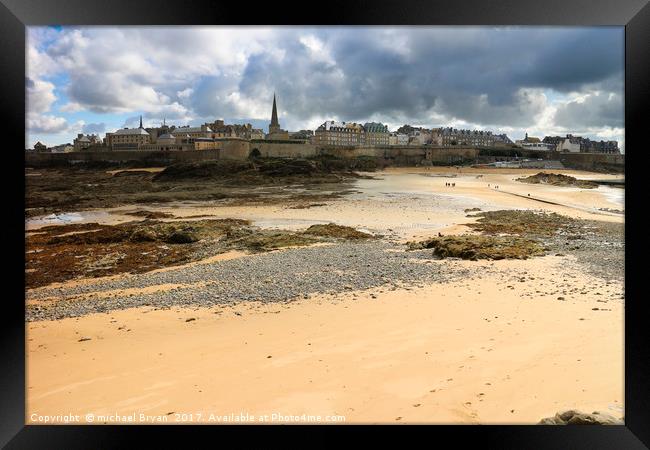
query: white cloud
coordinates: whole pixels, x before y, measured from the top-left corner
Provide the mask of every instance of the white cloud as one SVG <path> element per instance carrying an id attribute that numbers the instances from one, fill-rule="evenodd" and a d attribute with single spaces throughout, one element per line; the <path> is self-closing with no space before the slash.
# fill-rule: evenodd
<path id="1" fill-rule="evenodd" d="M 330 52 L 323 41 L 313 35 L 307 35 L 299 37 L 299 42 L 305 46 L 309 51 L 311 58 L 315 61 L 324 63 L 328 65 L 335 65 L 336 62 Z"/>
<path id="2" fill-rule="evenodd" d="M 595 91 L 583 94 L 558 106 L 554 119 L 556 123 L 568 127 L 622 127 L 624 118 L 624 114 L 623 99 L 621 94 L 611 92 L 607 93 L 600 91 Z"/>
<path id="3" fill-rule="evenodd" d="M 53 83 L 36 79 L 27 79 L 27 108 L 31 114 L 38 114 L 48 112 L 56 99 L 54 92 L 55 87 Z"/>
<path id="4" fill-rule="evenodd" d="M 68 128 L 68 124 L 65 118 L 48 115 L 35 115 L 28 118 L 28 128 L 33 133 L 59 133 L 66 130 Z"/>
<path id="5" fill-rule="evenodd" d="M 66 111 L 76 111 L 82 108 L 96 112 L 119 113 L 138 111 L 157 113 L 168 104 L 178 102 L 172 109 L 178 109 L 181 101 L 190 97 L 194 85 L 200 77 L 215 75 L 238 75 L 245 67 L 249 56 L 264 49 L 264 41 L 272 36 L 271 30 L 262 28 L 189 27 L 185 28 L 169 27 L 121 27 L 117 28 L 101 27 L 88 27 L 76 29 L 64 29 L 57 38 L 39 57 L 53 63 L 39 66 L 50 70 L 41 75 L 54 74 L 54 67 L 64 69 L 70 78 L 66 93 L 70 99 Z"/>
<path id="6" fill-rule="evenodd" d="M 194 90 L 191 88 L 186 88 L 186 89 L 179 91 L 177 91 L 177 96 L 181 99 L 186 99 L 190 97 Z"/>
<path id="7" fill-rule="evenodd" d="M 58 109 L 62 112 L 70 112 L 70 113 L 82 111 L 84 110 L 84 107 L 78 103 L 74 102 L 70 102 L 63 105 Z"/>
<path id="8" fill-rule="evenodd" d="M 54 74 L 58 71 L 56 64 L 52 58 L 44 52 L 39 51 L 30 41 L 30 44 L 27 48 L 27 55 L 26 68 L 29 73 L 36 77 L 45 73 Z"/>

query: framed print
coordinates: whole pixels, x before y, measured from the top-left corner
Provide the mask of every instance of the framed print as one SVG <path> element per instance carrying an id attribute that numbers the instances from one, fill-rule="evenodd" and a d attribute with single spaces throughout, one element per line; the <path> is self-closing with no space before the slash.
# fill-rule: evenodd
<path id="1" fill-rule="evenodd" d="M 8 283 L 19 292 L 5 299 L 4 348 L 6 362 L 1 443 L 9 448 L 119 446 L 140 432 L 171 445 L 173 435 L 198 432 L 268 435 L 305 429 L 326 441 L 331 427 L 344 434 L 364 428 L 382 438 L 416 430 L 460 441 L 479 440 L 496 448 L 647 448 L 648 356 L 643 293 L 638 288 L 643 248 L 626 238 L 641 213 L 643 156 L 642 125 L 647 97 L 650 6 L 645 2 L 480 2 L 332 3 L 317 5 L 318 13 L 195 0 L 186 4 L 14 1 L 1 1 L 3 114 L 8 144 L 7 230 L 20 235 L 6 241 L 25 265 L 7 263 Z"/>

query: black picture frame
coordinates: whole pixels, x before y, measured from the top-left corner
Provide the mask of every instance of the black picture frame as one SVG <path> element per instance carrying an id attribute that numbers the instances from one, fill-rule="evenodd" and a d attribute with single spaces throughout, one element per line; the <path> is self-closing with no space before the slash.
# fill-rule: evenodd
<path id="1" fill-rule="evenodd" d="M 12 288 L 3 296 L 2 333 L 3 370 L 0 427 L 0 444 L 9 448 L 105 448 L 129 445 L 134 438 L 164 439 L 165 447 L 173 446 L 174 438 L 186 444 L 201 434 L 220 433 L 219 441 L 209 441 L 212 445 L 225 443 L 223 434 L 238 434 L 234 447 L 251 447 L 252 428 L 265 434 L 265 447 L 273 443 L 307 446 L 345 441 L 361 427 L 334 426 L 335 430 L 316 426 L 239 428 L 235 426 L 204 427 L 116 426 L 25 426 L 25 331 L 24 290 L 24 269 L 17 261 L 24 261 L 24 172 L 25 102 L 25 27 L 32 25 L 400 25 L 534 25 L 625 26 L 625 123 L 626 163 L 625 234 L 635 240 L 632 224 L 638 223 L 642 210 L 628 207 L 638 197 L 643 202 L 641 170 L 645 150 L 643 119 L 648 116 L 647 107 L 650 88 L 650 5 L 647 0 L 571 0 L 533 1 L 498 0 L 492 1 L 470 0 L 375 2 L 329 0 L 323 3 L 283 6 L 278 1 L 256 4 L 202 0 L 181 0 L 166 3 L 150 0 L 116 0 L 109 2 L 82 0 L 53 1 L 41 0 L 0 0 L 1 72 L 0 92 L 3 135 L 8 145 L 3 148 L 3 180 L 5 184 L 5 207 L 8 212 L 3 235 L 8 286 Z M 650 447 L 650 386 L 647 375 L 650 338 L 644 312 L 644 295 L 637 288 L 641 278 L 643 245 L 628 245 L 626 249 L 625 360 L 625 425 L 585 427 L 567 426 L 414 426 L 372 427 L 372 436 L 387 443 L 387 429 L 395 441 L 407 446 L 413 430 L 432 436 L 418 436 L 433 445 L 441 445 L 447 437 L 454 447 L 473 441 L 486 448 L 601 449 L 640 449 Z M 308 430 L 306 440 L 288 442 L 284 433 Z"/>

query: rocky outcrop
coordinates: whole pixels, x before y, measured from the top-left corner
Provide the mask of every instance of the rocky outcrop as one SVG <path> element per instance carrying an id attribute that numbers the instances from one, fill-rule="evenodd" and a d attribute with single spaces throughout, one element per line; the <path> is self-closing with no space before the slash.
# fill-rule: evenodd
<path id="1" fill-rule="evenodd" d="M 574 410 L 570 410 L 556 413 L 554 417 L 543 418 L 538 424 L 545 425 L 624 425 L 623 420 L 610 415 L 595 411 L 590 414 Z"/>
<path id="2" fill-rule="evenodd" d="M 494 260 L 507 259 L 526 259 L 530 256 L 544 255 L 544 248 L 539 242 L 529 239 L 513 236 L 488 236 L 466 235 L 453 235 L 430 238 L 424 241 L 407 243 L 409 250 L 434 249 L 434 255 L 443 258 L 453 257 L 475 261 L 482 259 Z"/>
<path id="3" fill-rule="evenodd" d="M 556 186 L 566 186 L 583 188 L 588 189 L 597 188 L 598 184 L 594 182 L 586 180 L 580 180 L 570 176 L 559 174 L 540 172 L 538 174 L 523 178 L 517 178 L 517 181 L 533 184 L 546 184 Z"/>

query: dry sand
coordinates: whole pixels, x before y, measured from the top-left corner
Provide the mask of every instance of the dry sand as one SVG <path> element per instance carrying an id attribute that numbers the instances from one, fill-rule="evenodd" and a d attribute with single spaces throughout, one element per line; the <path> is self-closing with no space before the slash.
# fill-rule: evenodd
<path id="1" fill-rule="evenodd" d="M 174 413 L 191 414 L 209 424 L 208 416 L 247 413 L 251 415 L 343 415 L 348 423 L 531 423 L 565 409 L 600 410 L 621 417 L 623 402 L 623 306 L 619 286 L 563 270 L 561 257 L 548 257 L 527 261 L 459 262 L 455 264 L 482 264 L 505 273 L 526 272 L 529 279 L 510 288 L 491 277 L 397 291 L 352 293 L 345 297 L 319 296 L 286 306 L 251 304 L 230 308 L 155 310 L 140 308 L 65 320 L 28 323 L 27 422 L 34 423 L 30 415 L 84 414 L 161 415 L 173 424 L 178 419 Z M 561 302 L 555 295 L 534 294 L 556 285 L 559 272 L 570 278 L 573 286 L 600 285 L 600 297 L 573 296 Z"/>
<path id="2" fill-rule="evenodd" d="M 172 423 L 223 423 L 223 415 L 297 415 L 344 416 L 346 423 L 534 423 L 560 410 L 575 408 L 588 412 L 599 410 L 619 417 L 623 416 L 624 324 L 623 286 L 566 269 L 563 257 L 550 256 L 523 261 L 470 262 L 449 261 L 453 264 L 484 265 L 486 276 L 448 284 L 437 284 L 393 291 L 351 292 L 343 296 L 319 296 L 285 305 L 242 304 L 235 307 L 158 310 L 139 308 L 56 321 L 27 323 L 27 423 L 43 423 L 39 417 L 78 413 L 83 424 L 86 414 L 135 415 L 135 423 L 141 423 L 140 413 Z M 462 207 L 546 209 L 575 217 L 623 222 L 622 215 L 599 214 L 596 208 L 623 208 L 599 191 L 528 185 L 513 180 L 539 171 L 502 169 L 478 171 L 434 168 L 428 174 L 457 175 L 454 179 L 416 175 L 425 169 L 391 169 L 380 175 L 387 181 L 374 191 L 370 186 L 359 199 L 346 198 L 318 207 L 295 211 L 275 206 L 155 208 L 189 216 L 201 211 L 220 217 L 250 218 L 263 224 L 290 224 L 298 228 L 325 220 L 372 230 L 393 230 L 403 239 L 438 231 L 462 231 L 468 221 Z M 562 278 L 586 293 L 567 296 L 565 302 L 547 294 Z M 434 204 L 423 202 L 427 192 L 451 196 L 438 212 Z M 551 205 L 507 194 L 503 190 L 553 200 L 568 206 Z M 379 194 L 389 181 L 401 187 L 395 196 Z M 506 283 L 515 274 L 521 274 L 524 282 Z M 501 185 L 499 191 L 487 187 L 488 183 Z M 455 182 L 456 188 L 445 188 L 446 181 Z M 112 416 L 107 423 L 122 423 Z M 597 178 L 608 178 L 600 174 L 585 174 Z"/>

